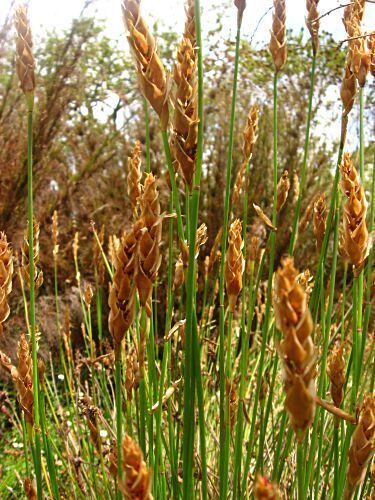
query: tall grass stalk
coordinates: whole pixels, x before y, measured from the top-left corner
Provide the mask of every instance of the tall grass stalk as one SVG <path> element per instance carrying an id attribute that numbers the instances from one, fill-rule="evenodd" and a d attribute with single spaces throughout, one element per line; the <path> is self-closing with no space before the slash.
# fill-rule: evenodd
<path id="1" fill-rule="evenodd" d="M 224 469 L 225 465 L 226 448 L 225 405 L 225 355 L 224 351 L 225 343 L 225 319 L 224 302 L 225 298 L 224 291 L 224 273 L 226 246 L 227 246 L 231 184 L 232 172 L 232 162 L 234 139 L 234 132 L 236 108 L 237 91 L 241 30 L 241 21 L 237 26 L 235 53 L 232 95 L 230 120 L 226 177 L 225 199 L 224 203 L 223 226 L 221 249 L 221 253 L 222 257 L 220 263 L 219 288 L 220 313 L 219 328 L 219 367 L 220 389 L 220 401 L 219 405 L 220 419 L 220 450 L 224 450 L 219 459 L 220 468 L 220 497 L 225 499 L 227 486 L 225 477 L 226 473 Z"/>
<path id="2" fill-rule="evenodd" d="M 307 170 L 309 146 L 310 142 L 310 131 L 312 112 L 312 107 L 314 91 L 316 62 L 316 54 L 314 54 L 312 58 L 312 63 L 311 67 L 309 92 L 308 109 L 306 129 L 303 159 L 300 182 L 300 188 L 293 220 L 292 230 L 289 247 L 289 254 L 293 256 L 298 230 L 298 226 L 300 214 L 304 191 Z"/>
<path id="3" fill-rule="evenodd" d="M 28 138 L 27 143 L 27 162 L 28 180 L 27 184 L 28 192 L 28 228 L 29 250 L 29 271 L 30 275 L 29 310 L 31 337 L 34 398 L 34 426 L 35 456 L 35 469 L 38 499 L 42 499 L 42 478 L 41 455 L 40 424 L 39 384 L 37 352 L 38 348 L 36 336 L 35 292 L 35 287 L 34 274 L 35 270 L 34 257 L 34 237 L 33 222 L 34 218 L 33 203 L 33 122 L 34 94 L 28 96 L 27 102 L 28 106 L 27 121 L 27 134 Z"/>
<path id="4" fill-rule="evenodd" d="M 199 357 L 196 360 L 196 346 L 198 342 L 196 329 L 193 324 L 196 324 L 195 308 L 196 286 L 196 265 L 195 256 L 196 236 L 198 221 L 201 176 L 202 170 L 203 148 L 203 66 L 200 8 L 200 0 L 195 0 L 195 9 L 198 67 L 198 113 L 199 119 L 196 164 L 193 189 L 190 195 L 190 210 L 188 215 L 189 227 L 188 237 L 189 247 L 188 268 L 186 280 L 186 314 L 184 384 L 184 412 L 183 459 L 183 498 L 189 499 L 193 492 L 193 479 L 192 475 L 193 467 L 194 429 L 194 411 L 195 385 L 194 368 L 200 373 Z M 204 429 L 201 429 L 203 440 L 204 438 Z"/>

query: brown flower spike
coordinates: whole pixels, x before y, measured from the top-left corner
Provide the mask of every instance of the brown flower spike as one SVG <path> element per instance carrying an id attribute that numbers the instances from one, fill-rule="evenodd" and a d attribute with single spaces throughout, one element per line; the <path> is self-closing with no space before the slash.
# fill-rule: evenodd
<path id="1" fill-rule="evenodd" d="M 285 169 L 278 183 L 277 188 L 277 197 L 276 210 L 278 214 L 286 202 L 288 195 L 290 187 L 289 173 Z"/>
<path id="2" fill-rule="evenodd" d="M 298 272 L 294 266 L 293 257 L 284 257 L 276 273 L 274 283 L 274 305 L 276 324 L 283 334 L 284 338 L 280 345 L 279 350 L 283 362 L 284 372 L 284 379 L 286 394 L 285 407 L 289 414 L 290 420 L 299 440 L 302 440 L 306 430 L 311 424 L 314 418 L 315 410 L 314 398 L 315 394 L 315 389 L 313 377 L 315 356 L 311 333 L 313 329 L 313 323 L 307 300 L 307 296 L 304 290 L 297 280 Z"/>
<path id="3" fill-rule="evenodd" d="M 197 102 L 198 92 L 196 78 L 197 67 L 196 58 L 196 49 L 189 38 L 184 38 L 180 44 L 177 55 L 177 63 L 174 68 L 174 79 L 176 83 L 176 93 L 174 99 L 174 109 L 175 107 L 171 144 L 176 163 L 180 167 L 185 183 L 191 191 L 195 171 L 195 167 L 198 136 L 198 122 L 199 124 Z"/>
<path id="4" fill-rule="evenodd" d="M 375 452 L 375 395 L 369 395 L 365 397 L 361 408 L 359 422 L 352 436 L 349 452 L 349 464 L 346 479 L 346 498 L 350 499 L 356 488 L 363 481 L 368 463 L 371 459 Z"/>
<path id="5" fill-rule="evenodd" d="M 139 141 L 136 141 L 131 157 L 128 157 L 128 184 L 127 188 L 128 196 L 132 206 L 132 207 L 135 212 L 138 204 L 138 199 L 141 194 L 140 177 L 141 179 L 141 161 L 140 157 L 141 153 L 141 146 Z"/>
<path id="6" fill-rule="evenodd" d="M 307 15 L 306 20 L 306 24 L 309 30 L 311 37 L 313 53 L 314 55 L 317 53 L 319 46 L 318 29 L 319 31 L 319 23 L 318 16 L 319 18 L 318 10 L 318 6 L 319 0 L 306 0 Z"/>
<path id="7" fill-rule="evenodd" d="M 275 72 L 278 73 L 284 65 L 287 57 L 286 38 L 286 9 L 285 0 L 274 0 L 274 5 L 273 20 L 271 34 L 271 39 L 269 47 L 273 60 L 275 68 Z"/>
<path id="8" fill-rule="evenodd" d="M 313 219 L 313 223 L 314 233 L 316 240 L 316 246 L 319 253 L 323 242 L 324 237 L 326 228 L 327 214 L 328 216 L 325 195 L 321 195 L 315 202 L 314 204 Z"/>
<path id="9" fill-rule="evenodd" d="M 368 242 L 368 232 L 366 222 L 366 216 L 367 208 L 365 198 L 364 190 L 356 170 L 348 153 L 345 153 L 340 167 L 341 175 L 341 189 L 346 199 L 343 208 L 343 231 L 342 238 L 343 250 L 348 256 L 356 274 L 360 272 L 364 263 Z"/>
<path id="10" fill-rule="evenodd" d="M 36 289 L 40 288 L 43 282 L 43 271 L 38 269 L 37 265 L 39 261 L 39 240 L 40 228 L 39 224 L 34 217 L 33 223 L 34 249 L 34 280 Z M 26 230 L 24 234 L 24 239 L 22 247 L 22 265 L 21 269 L 22 277 L 29 287 L 30 285 L 30 270 L 29 251 L 28 230 Z"/>
<path id="11" fill-rule="evenodd" d="M 140 0 L 123 0 L 122 7 L 124 23 L 128 31 L 128 41 L 134 56 L 141 90 L 144 96 L 157 113 L 159 117 L 162 130 L 166 130 L 169 118 L 167 81 L 164 67 L 157 53 L 155 40 L 148 28 L 140 13 Z"/>
<path id="12" fill-rule="evenodd" d="M 228 247 L 226 255 L 225 272 L 224 270 L 226 289 L 229 302 L 229 309 L 233 314 L 238 296 L 242 288 L 242 275 L 244 267 L 244 260 L 242 250 L 243 245 L 242 234 L 242 222 L 237 218 L 231 225 L 229 230 Z"/>
<path id="13" fill-rule="evenodd" d="M 0 339 L 3 333 L 3 324 L 9 316 L 10 310 L 7 299 L 12 289 L 13 261 L 11 249 L 4 232 L 0 232 Z"/>
<path id="14" fill-rule="evenodd" d="M 254 490 L 254 496 L 256 500 L 276 500 L 280 498 L 276 485 L 270 481 L 267 477 L 258 474 L 255 481 Z"/>
<path id="15" fill-rule="evenodd" d="M 108 302 L 110 308 L 109 319 L 109 330 L 116 344 L 119 345 L 133 321 L 135 313 L 135 293 L 134 278 L 136 241 L 133 230 L 123 235 L 120 246 L 115 255 L 115 272 L 110 290 Z"/>
<path id="16" fill-rule="evenodd" d="M 146 178 L 140 202 L 141 206 L 141 216 L 134 226 L 133 230 L 137 239 L 137 261 L 135 277 L 135 281 L 138 291 L 141 306 L 146 308 L 147 315 L 151 318 L 151 301 L 152 289 L 161 261 L 160 247 L 162 227 L 162 218 L 160 214 L 160 210 L 159 195 L 156 184 L 156 179 L 151 172 Z"/>
<path id="17" fill-rule="evenodd" d="M 26 8 L 24 6 L 20 6 L 16 9 L 15 18 L 15 25 L 17 33 L 16 46 L 17 59 L 16 60 L 17 73 L 19 78 L 22 91 L 26 94 L 33 93 L 35 89 L 35 63 L 32 51 L 33 43 L 32 34 Z"/>
<path id="18" fill-rule="evenodd" d="M 343 388 L 345 383 L 345 367 L 346 369 L 345 361 L 343 355 L 344 350 L 344 346 L 342 345 L 335 345 L 332 350 L 328 358 L 327 366 L 327 370 L 330 381 L 330 390 L 333 402 L 336 407 L 340 407 L 343 400 L 344 394 Z"/>
<path id="19" fill-rule="evenodd" d="M 129 435 L 125 435 L 122 445 L 122 465 L 124 474 L 122 482 L 120 484 L 120 488 L 127 499 L 142 500 L 152 500 L 151 487 L 152 474 L 151 473 L 143 459 L 143 455 L 141 449 Z"/>

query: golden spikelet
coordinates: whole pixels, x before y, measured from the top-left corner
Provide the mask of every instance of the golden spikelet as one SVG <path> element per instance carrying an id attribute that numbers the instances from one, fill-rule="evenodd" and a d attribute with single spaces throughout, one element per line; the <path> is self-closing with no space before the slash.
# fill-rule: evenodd
<path id="1" fill-rule="evenodd" d="M 82 408 L 82 412 L 86 419 L 88 426 L 90 434 L 90 438 L 96 449 L 101 454 L 101 440 L 100 431 L 99 427 L 98 422 L 99 409 L 93 404 L 91 398 L 87 395 L 86 395 L 80 399 L 80 404 Z"/>
<path id="2" fill-rule="evenodd" d="M 104 244 L 105 236 L 105 226 L 106 225 L 102 224 L 100 231 L 97 236 L 98 236 L 99 244 L 94 236 L 93 258 L 97 277 L 99 285 L 102 287 L 105 285 L 105 266 L 103 257 L 102 253 L 102 249 Z M 100 247 L 99 245 L 100 242 Z"/>
<path id="3" fill-rule="evenodd" d="M 349 457 L 349 462 L 346 479 L 346 487 L 345 498 L 350 498 L 358 485 L 362 483 L 365 475 L 368 462 L 370 461 L 375 452 L 375 397 L 373 394 L 365 396 L 360 412 L 359 421 L 352 436 L 351 443 L 348 455 Z"/>
<path id="4" fill-rule="evenodd" d="M 52 217 L 52 231 L 53 251 L 53 255 L 56 260 L 59 250 L 58 237 L 59 233 L 58 226 L 58 214 L 57 210 L 54 210 Z"/>
<path id="5" fill-rule="evenodd" d="M 4 330 L 3 324 L 7 319 L 10 313 L 10 310 L 8 302 L 8 296 L 12 289 L 13 264 L 12 251 L 7 239 L 5 232 L 0 232 L 0 339 Z"/>
<path id="6" fill-rule="evenodd" d="M 311 199 L 306 208 L 303 214 L 299 223 L 298 232 L 300 234 L 302 234 L 307 228 L 309 224 L 314 207 L 314 204 L 320 195 L 318 194 Z"/>
<path id="7" fill-rule="evenodd" d="M 370 71 L 373 77 L 375 77 L 375 33 L 372 33 L 367 35 L 367 47 L 370 54 Z"/>
<path id="8" fill-rule="evenodd" d="M 286 394 L 285 407 L 289 414 L 291 422 L 299 440 L 303 439 L 304 434 L 313 421 L 315 413 L 315 405 L 314 401 L 315 391 L 313 376 L 315 360 L 314 346 L 311 337 L 313 326 L 312 318 L 307 301 L 307 295 L 297 280 L 298 272 L 294 266 L 293 258 L 286 257 L 281 260 L 281 265 L 277 271 L 274 282 L 274 307 L 276 324 L 283 334 L 283 339 L 280 345 L 279 350 L 282 359 L 284 371 L 284 379 Z"/>
<path id="9" fill-rule="evenodd" d="M 24 484 L 24 491 L 26 496 L 28 500 L 36 500 L 37 498 L 37 493 L 36 488 L 34 483 L 31 478 L 26 478 L 24 481 L 23 486 Z"/>
<path id="10" fill-rule="evenodd" d="M 34 400 L 33 388 L 32 369 L 32 360 L 28 342 L 27 341 L 25 335 L 22 334 L 18 345 L 18 375 L 16 381 L 16 385 L 20 404 L 24 414 L 26 422 L 33 426 L 34 420 L 33 412 Z"/>
<path id="11" fill-rule="evenodd" d="M 185 10 L 186 19 L 185 22 L 184 37 L 190 40 L 192 46 L 195 47 L 196 45 L 196 29 L 195 6 L 195 0 L 187 0 Z"/>
<path id="12" fill-rule="evenodd" d="M 151 318 L 151 302 L 152 288 L 156 278 L 161 261 L 160 247 L 162 228 L 162 219 L 160 212 L 159 194 L 156 184 L 156 179 L 152 173 L 146 175 L 146 177 L 140 202 L 141 208 L 141 215 L 134 227 L 134 233 L 137 239 L 137 262 L 135 276 L 135 281 L 139 296 L 141 306 L 146 308 L 147 315 Z"/>
<path id="13" fill-rule="evenodd" d="M 237 203 L 238 201 L 243 187 L 245 172 L 246 172 L 247 164 L 246 162 L 243 162 L 237 174 L 235 182 L 233 189 L 231 202 L 233 208 Z"/>
<path id="14" fill-rule="evenodd" d="M 162 130 L 166 130 L 168 125 L 169 116 L 168 103 L 168 89 L 166 76 L 164 67 L 158 55 L 155 40 L 143 18 L 140 13 L 140 0 L 122 0 L 122 7 L 124 23 L 128 31 L 128 41 L 134 56 L 141 90 L 144 96 L 159 116 L 161 126 Z"/>
<path id="15" fill-rule="evenodd" d="M 220 255 L 220 249 L 222 237 L 222 231 L 223 231 L 222 227 L 221 227 L 216 235 L 213 245 L 210 252 L 208 265 L 207 268 L 207 274 L 211 273 L 213 269 L 216 262 Z"/>
<path id="16" fill-rule="evenodd" d="M 255 500 L 276 500 L 281 498 L 278 492 L 276 485 L 270 481 L 267 477 L 257 474 L 255 483 L 254 488 L 254 494 Z"/>
<path id="17" fill-rule="evenodd" d="M 340 167 L 341 175 L 341 189 L 346 199 L 343 208 L 344 212 L 343 217 L 343 247 L 346 254 L 347 254 L 354 269 L 356 275 L 360 272 L 364 264 L 368 242 L 368 232 L 366 222 L 366 216 L 367 208 L 365 198 L 364 190 L 356 170 L 348 153 L 345 153 Z"/>
<path id="18" fill-rule="evenodd" d="M 278 183 L 277 188 L 277 197 L 276 210 L 278 214 L 286 202 L 288 195 L 290 187 L 290 183 L 289 174 L 287 170 L 284 170 L 284 171 Z"/>
<path id="19" fill-rule="evenodd" d="M 198 92 L 196 79 L 197 65 L 195 48 L 189 38 L 184 38 L 180 44 L 177 55 L 177 64 L 175 65 L 173 74 L 176 85 L 176 91 L 174 99 L 174 111 L 173 132 L 171 140 L 171 148 L 173 152 L 177 166 L 181 169 L 184 181 L 191 191 L 195 171 L 195 167 L 198 136 L 198 123 L 199 123 L 197 102 Z"/>
<path id="20" fill-rule="evenodd" d="M 152 500 L 151 488 L 152 484 L 152 476 L 151 471 L 147 466 L 143 459 L 143 455 L 141 449 L 129 435 L 125 435 L 122 445 L 122 465 L 124 474 L 123 479 L 119 485 L 123 493 L 127 499 L 142 500 Z"/>
<path id="21" fill-rule="evenodd" d="M 139 373 L 139 368 L 136 353 L 134 347 L 127 352 L 126 357 L 125 383 L 125 387 L 127 395 L 127 400 L 131 402 L 132 400 L 132 391 L 136 386 L 138 382 Z"/>
<path id="22" fill-rule="evenodd" d="M 327 364 L 327 371 L 330 381 L 330 389 L 331 395 L 333 402 L 336 407 L 340 407 L 343 400 L 344 394 L 343 388 L 345 383 L 345 362 L 343 354 L 344 352 L 344 348 L 343 344 L 340 345 L 336 344 L 333 348 L 328 357 Z"/>
<path id="23" fill-rule="evenodd" d="M 183 284 L 185 280 L 185 269 L 182 257 L 182 254 L 180 253 L 177 261 L 176 262 L 174 276 L 173 285 L 173 289 L 178 291 Z"/>
<path id="24" fill-rule="evenodd" d="M 313 53 L 314 55 L 317 53 L 319 46 L 319 40 L 318 35 L 319 27 L 319 23 L 318 16 L 319 18 L 318 10 L 318 6 L 319 0 L 306 0 L 307 15 L 306 20 L 306 24 L 310 33 L 311 37 Z"/>
<path id="25" fill-rule="evenodd" d="M 244 267 L 244 260 L 242 250 L 243 245 L 242 234 L 242 222 L 237 218 L 230 226 L 228 238 L 228 247 L 226 255 L 225 268 L 224 272 L 227 295 L 228 295 L 229 309 L 233 314 L 238 296 L 242 288 L 242 275 Z"/>
<path id="26" fill-rule="evenodd" d="M 271 38 L 269 46 L 275 68 L 275 72 L 278 73 L 284 65 L 287 57 L 286 36 L 286 9 L 285 0 L 274 0 L 274 5 L 273 20 L 271 34 Z"/>
<path id="27" fill-rule="evenodd" d="M 34 250 L 34 281 L 36 289 L 40 288 L 43 282 L 43 271 L 38 269 L 37 265 L 39 261 L 39 241 L 40 227 L 38 223 L 34 217 L 33 224 Z M 30 272 L 29 249 L 28 230 L 26 230 L 24 234 L 24 239 L 22 247 L 22 265 L 21 270 L 22 276 L 25 282 L 30 286 Z"/>
<path id="28" fill-rule="evenodd" d="M 237 8 L 238 9 L 237 24 L 239 26 L 241 25 L 243 14 L 246 7 L 246 0 L 234 0 L 234 4 Z"/>
<path id="29" fill-rule="evenodd" d="M 132 156 L 128 158 L 128 175 L 127 179 L 128 181 L 127 190 L 129 199 L 131 204 L 135 212 L 138 204 L 138 200 L 141 194 L 141 187 L 140 183 L 141 175 L 141 161 L 140 157 L 141 153 L 141 146 L 139 141 L 136 141 L 135 145 L 132 152 Z"/>
<path id="30" fill-rule="evenodd" d="M 20 81 L 20 85 L 22 90 L 26 95 L 34 92 L 35 88 L 35 60 L 32 52 L 33 42 L 29 19 L 28 20 L 27 10 L 23 5 L 16 8 L 15 19 L 15 25 L 17 33 L 16 44 L 16 64 L 18 77 Z"/>
<path id="31" fill-rule="evenodd" d="M 314 202 L 313 217 L 313 227 L 316 240 L 316 246 L 319 253 L 321 248 L 324 238 L 326 227 L 327 215 L 328 217 L 325 195 L 323 194 Z"/>
<path id="32" fill-rule="evenodd" d="M 257 105 L 252 105 L 249 112 L 246 125 L 243 134 L 244 139 L 243 146 L 243 153 L 244 161 L 247 162 L 251 159 L 253 148 L 258 136 L 258 132 L 259 110 Z"/>
<path id="33" fill-rule="evenodd" d="M 109 330 L 116 344 L 119 345 L 133 321 L 135 313 L 135 300 L 136 292 L 134 284 L 135 254 L 137 243 L 133 231 L 131 231 L 123 235 L 120 246 L 116 254 L 115 267 L 115 271 L 112 284 L 110 290 L 108 302 L 110 309 L 108 323 L 109 321 Z"/>
<path id="34" fill-rule="evenodd" d="M 226 394 L 229 401 L 229 414 L 230 428 L 233 429 L 236 423 L 237 412 L 238 408 L 238 394 L 235 381 L 230 381 L 227 377 L 225 381 L 226 383 Z"/>

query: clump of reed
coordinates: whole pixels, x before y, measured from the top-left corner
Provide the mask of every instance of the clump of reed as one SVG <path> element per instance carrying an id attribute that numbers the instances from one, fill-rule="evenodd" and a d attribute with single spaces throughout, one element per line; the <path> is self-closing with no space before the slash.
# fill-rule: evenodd
<path id="1" fill-rule="evenodd" d="M 33 206 L 33 125 L 35 73 L 30 26 L 25 8 L 17 9 L 17 72 L 27 101 L 28 135 L 28 229 L 21 248 L 22 258 L 18 274 L 25 312 L 15 365 L 6 353 L 0 350 L 0 365 L 13 381 L 18 404 L 1 392 L 0 410 L 23 443 L 22 457 L 25 467 L 20 483 L 27 498 L 91 497 L 142 500 L 174 498 L 318 498 L 330 488 L 335 498 L 371 495 L 370 465 L 374 452 L 374 337 L 371 330 L 372 286 L 373 179 L 371 189 L 365 163 L 363 91 L 372 66 L 373 37 L 363 37 L 364 1 L 353 0 L 343 13 L 349 41 L 341 92 L 342 116 L 338 129 L 339 155 L 330 191 L 306 184 L 313 108 L 315 67 L 320 65 L 318 1 L 306 1 L 306 23 L 312 40 L 311 71 L 301 172 L 282 165 L 279 148 L 278 89 L 288 68 L 286 38 L 287 16 L 285 0 L 274 0 L 270 49 L 273 64 L 272 165 L 272 203 L 257 205 L 250 191 L 263 113 L 256 104 L 251 106 L 245 124 L 239 163 L 233 163 L 238 97 L 242 21 L 247 2 L 235 0 L 237 23 L 223 206 L 210 248 L 206 248 L 212 229 L 206 220 L 201 197 L 205 166 L 210 157 L 204 154 L 205 126 L 205 83 L 200 1 L 187 0 L 184 28 L 171 78 L 166 71 L 155 37 L 142 16 L 140 0 L 122 0 L 122 12 L 144 106 L 146 141 L 141 137 L 129 147 L 126 187 L 129 217 L 124 217 L 121 234 L 112 234 L 110 220 L 98 230 L 91 223 L 92 242 L 80 236 L 78 227 L 71 245 L 75 271 L 74 290 L 80 317 L 74 317 L 73 304 L 67 306 L 63 315 L 59 271 L 66 256 L 57 210 L 51 216 L 53 279 L 59 355 L 42 360 L 39 348 L 45 334 L 39 295 L 44 286 L 41 265 L 44 251 L 41 236 L 46 228 L 35 220 Z M 0 335 L 10 313 L 13 272 L 13 253 L 5 233 L 0 233 Z M 359 169 L 355 169 L 356 154 L 344 153 L 350 112 L 356 105 L 358 83 L 360 112 Z M 160 128 L 169 178 L 168 182 L 149 135 L 154 113 Z M 82 265 L 82 253 L 91 244 L 92 270 Z M 312 239 L 312 260 L 305 259 L 303 238 Z M 282 234 L 283 219 L 288 219 L 288 234 Z"/>

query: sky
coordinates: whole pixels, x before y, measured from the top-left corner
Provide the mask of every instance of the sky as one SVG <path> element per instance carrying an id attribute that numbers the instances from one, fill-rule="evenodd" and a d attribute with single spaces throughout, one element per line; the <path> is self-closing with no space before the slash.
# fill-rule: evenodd
<path id="1" fill-rule="evenodd" d="M 52 28 L 62 29 L 68 27 L 72 19 L 78 16 L 85 0 L 29 0 L 29 13 L 35 38 Z M 141 7 L 143 15 L 150 25 L 155 20 L 163 20 L 166 25 L 171 27 L 178 32 L 182 32 L 184 19 L 184 0 L 142 0 Z M 115 39 L 120 39 L 125 36 L 121 17 L 120 0 L 96 0 L 88 11 L 105 20 L 108 34 Z M 201 0 L 202 12 L 202 27 L 205 32 L 211 28 L 215 20 L 209 10 L 210 5 L 215 4 L 219 5 L 224 14 L 222 19 L 223 29 L 228 34 L 233 33 L 236 25 L 236 10 L 232 0 Z M 242 33 L 245 38 L 251 37 L 260 18 L 272 5 L 272 0 L 247 0 L 247 6 L 244 16 Z M 287 8 L 287 26 L 297 31 L 303 26 L 306 12 L 306 0 L 286 0 Z M 331 32 L 337 40 L 344 40 L 345 32 L 341 21 L 342 8 L 323 18 L 321 22 L 322 29 Z M 262 21 L 254 38 L 255 42 L 268 41 L 272 15 L 271 10 Z M 368 31 L 375 28 L 375 4 L 368 3 L 363 28 Z M 321 14 L 341 4 L 339 0 L 321 0 L 319 7 Z M 0 8 L 0 23 L 13 0 L 1 0 L 2 8 Z"/>

